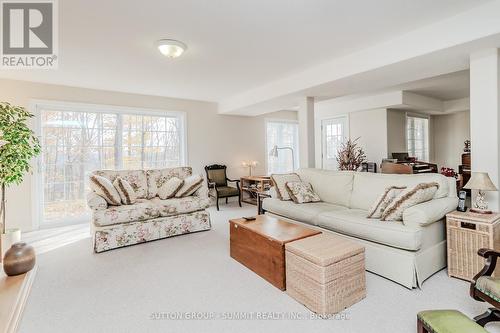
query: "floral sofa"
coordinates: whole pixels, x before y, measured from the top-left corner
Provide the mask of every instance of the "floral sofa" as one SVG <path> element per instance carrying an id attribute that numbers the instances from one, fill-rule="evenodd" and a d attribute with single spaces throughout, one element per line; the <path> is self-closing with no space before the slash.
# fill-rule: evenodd
<path id="1" fill-rule="evenodd" d="M 112 183 L 117 176 L 129 181 L 137 196 L 137 202 L 131 205 L 109 206 L 103 197 L 94 192 L 88 193 L 87 202 L 92 211 L 92 219 L 91 226 L 94 250 L 97 253 L 113 249 L 168 237 L 211 229 L 210 216 L 206 209 L 210 203 L 207 188 L 205 184 L 191 196 L 161 200 L 157 195 L 158 189 L 165 181 L 174 176 L 184 179 L 192 174 L 192 169 L 188 167 L 173 168 L 148 170 L 104 170 L 94 171 L 93 174 L 108 178 Z"/>

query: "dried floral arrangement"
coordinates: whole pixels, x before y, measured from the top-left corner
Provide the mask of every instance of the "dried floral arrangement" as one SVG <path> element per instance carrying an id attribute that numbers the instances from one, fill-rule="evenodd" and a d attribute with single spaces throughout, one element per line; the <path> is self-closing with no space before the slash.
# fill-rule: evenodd
<path id="1" fill-rule="evenodd" d="M 353 140 L 349 139 L 345 142 L 341 144 L 337 154 L 337 158 L 338 166 L 339 170 L 344 171 L 357 171 L 360 167 L 362 163 L 366 161 L 366 156 L 362 148 L 357 143 L 359 137 Z"/>

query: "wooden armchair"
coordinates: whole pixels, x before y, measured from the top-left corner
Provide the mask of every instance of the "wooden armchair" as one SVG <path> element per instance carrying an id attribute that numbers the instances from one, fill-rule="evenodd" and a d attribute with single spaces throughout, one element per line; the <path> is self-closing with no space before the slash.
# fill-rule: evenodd
<path id="1" fill-rule="evenodd" d="M 478 301 L 486 302 L 494 306 L 486 312 L 474 318 L 475 322 L 483 327 L 488 323 L 494 321 L 500 321 L 500 277 L 492 277 L 492 275 L 495 270 L 497 259 L 500 255 L 500 253 L 494 250 L 482 248 L 478 251 L 478 255 L 486 259 L 485 267 L 475 276 L 471 282 L 470 291 L 470 296 Z"/>
<path id="2" fill-rule="evenodd" d="M 233 197 L 238 196 L 238 203 L 241 208 L 241 193 L 239 185 L 240 180 L 234 180 L 227 178 L 226 169 L 225 165 L 212 164 L 214 165 L 205 166 L 209 191 L 209 195 L 216 199 L 216 206 L 219 211 L 219 198 L 226 198 L 226 205 L 229 197 Z M 234 182 L 237 186 L 235 187 L 228 186 L 228 182 Z"/>

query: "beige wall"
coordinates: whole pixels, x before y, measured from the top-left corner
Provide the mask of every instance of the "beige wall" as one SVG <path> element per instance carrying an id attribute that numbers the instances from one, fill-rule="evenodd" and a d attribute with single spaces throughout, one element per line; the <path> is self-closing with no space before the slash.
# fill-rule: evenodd
<path id="1" fill-rule="evenodd" d="M 228 165 L 228 173 L 230 177 L 237 177 L 246 174 L 247 170 L 240 166 L 242 160 L 255 160 L 260 163 L 255 171 L 256 175 L 265 173 L 265 163 L 267 154 L 265 150 L 265 118 L 277 118 L 296 119 L 296 112 L 284 111 L 257 117 L 227 116 L 217 114 L 215 103 L 105 91 L 9 80 L 0 80 L 0 100 L 28 107 L 31 100 L 36 99 L 145 108 L 159 109 L 173 111 L 183 111 L 187 113 L 187 126 L 188 164 L 193 167 L 194 172 L 203 173 L 203 166 L 212 163 L 222 163 Z M 28 175 L 22 184 L 8 189 L 7 198 L 7 221 L 8 227 L 21 227 L 24 231 L 32 229 L 34 224 L 32 192 L 32 176 Z"/>
<path id="2" fill-rule="evenodd" d="M 436 115 L 431 117 L 432 127 L 434 157 L 435 163 L 438 163 L 438 168 L 445 167 L 450 167 L 458 171 L 458 165 L 461 164 L 461 156 L 463 152 L 464 142 L 466 139 L 470 139 L 470 111 L 464 111 L 451 114 L 443 115 Z"/>
<path id="3" fill-rule="evenodd" d="M 396 110 L 388 109 L 387 112 L 387 137 L 388 153 L 387 157 L 392 157 L 392 153 L 397 152 L 407 152 L 406 141 L 406 113 L 400 110 Z"/>
<path id="4" fill-rule="evenodd" d="M 368 161 L 380 164 L 382 159 L 387 156 L 387 142 L 388 138 L 387 133 L 387 113 L 386 109 L 375 109 L 377 110 L 372 110 L 353 112 L 349 114 L 349 135 L 351 139 L 355 139 L 359 137 L 358 143 L 364 150 Z"/>

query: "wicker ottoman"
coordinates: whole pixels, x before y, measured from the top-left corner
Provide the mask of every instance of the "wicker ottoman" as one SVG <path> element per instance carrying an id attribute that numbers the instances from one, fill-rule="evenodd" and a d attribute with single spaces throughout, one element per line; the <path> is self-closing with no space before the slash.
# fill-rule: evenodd
<path id="1" fill-rule="evenodd" d="M 329 234 L 324 233 L 319 235 L 313 236 L 286 244 L 286 293 L 307 307 L 314 312 L 320 314 L 333 314 L 341 311 L 364 298 L 366 294 L 366 285 L 364 251 L 364 247 L 343 238 Z"/>

